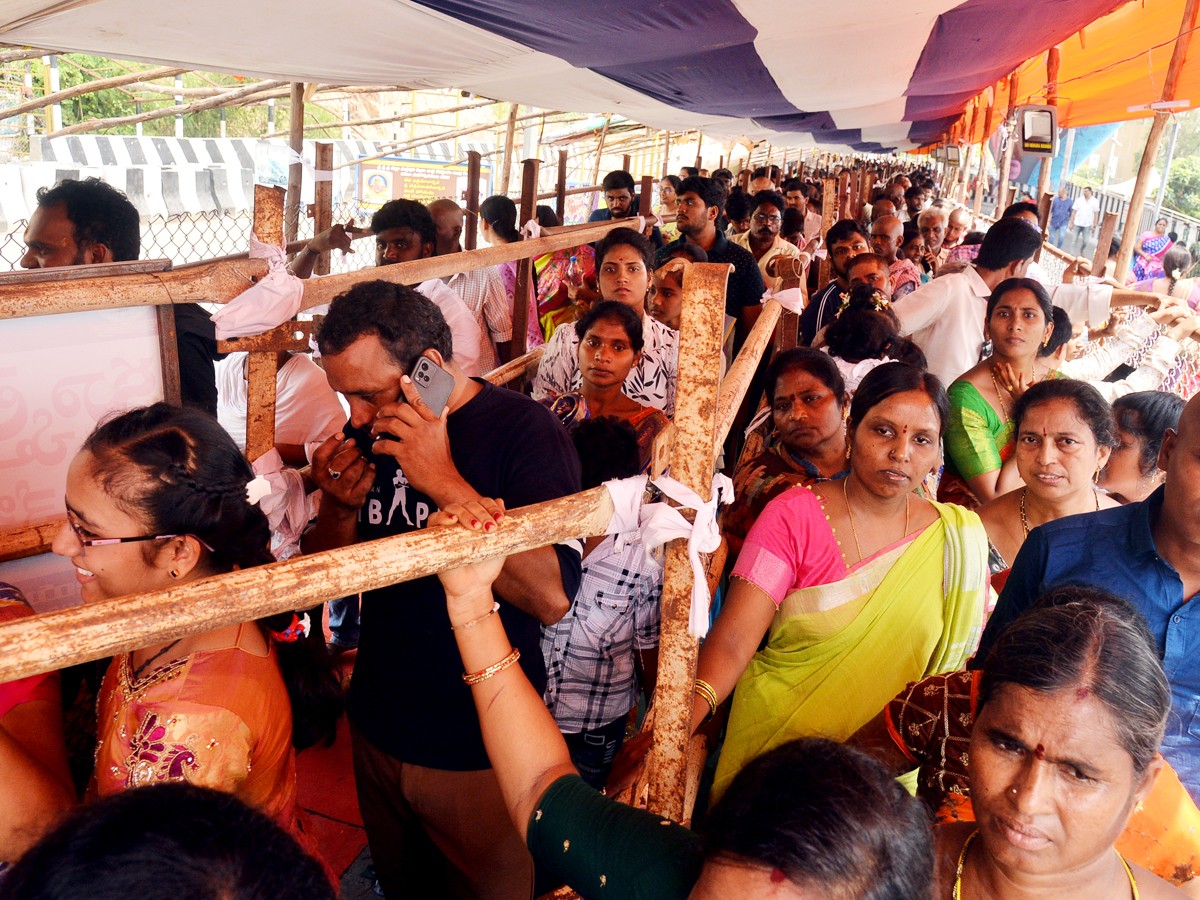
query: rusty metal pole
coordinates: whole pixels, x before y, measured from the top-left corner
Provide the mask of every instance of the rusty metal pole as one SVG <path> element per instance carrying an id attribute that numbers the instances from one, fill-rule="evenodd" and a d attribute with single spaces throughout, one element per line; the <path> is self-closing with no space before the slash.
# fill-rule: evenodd
<path id="1" fill-rule="evenodd" d="M 248 385 L 246 443 L 245 454 L 248 460 L 254 461 L 274 447 L 277 359 L 275 350 L 249 352 L 247 359 L 247 371 Z M 254 192 L 253 229 L 259 240 L 266 244 L 283 245 L 285 193 L 281 188 L 255 185 Z"/>
<path id="2" fill-rule="evenodd" d="M 707 500 L 714 470 L 714 442 L 726 285 L 732 266 L 708 263 L 691 265 L 685 270 L 679 348 L 679 385 L 676 403 L 676 436 L 671 462 L 672 476 Z M 688 751 L 698 641 L 689 633 L 692 575 L 685 538 L 667 544 L 663 588 L 658 680 L 655 695 L 655 719 L 653 743 L 649 764 L 649 810 L 680 822 L 684 816 Z"/>
<path id="3" fill-rule="evenodd" d="M 465 201 L 466 219 L 464 228 L 463 245 L 465 250 L 476 250 L 478 231 L 478 217 L 480 201 L 481 166 L 481 155 L 478 151 L 470 150 L 467 155 L 468 164 L 467 185 Z"/>

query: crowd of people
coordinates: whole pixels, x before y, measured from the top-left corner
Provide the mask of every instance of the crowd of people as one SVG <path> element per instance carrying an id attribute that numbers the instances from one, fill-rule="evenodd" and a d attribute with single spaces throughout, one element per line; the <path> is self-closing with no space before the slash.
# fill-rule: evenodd
<path id="1" fill-rule="evenodd" d="M 636 526 L 484 560 L 319 606 L 141 647 L 105 662 L 0 685 L 0 861 L 0 898 L 99 896 L 121 869 L 132 891 L 163 853 L 182 859 L 169 891 L 179 896 L 333 896 L 333 883 L 296 800 L 296 752 L 333 740 L 338 717 L 347 715 L 359 806 L 381 895 L 521 898 L 565 883 L 584 896 L 677 897 L 1079 898 L 1200 896 L 1200 630 L 1188 602 L 1200 588 L 1200 402 L 1161 388 L 1194 333 L 1192 256 L 1158 228 L 1137 240 L 1138 273 L 1128 286 L 1092 277 L 1077 259 L 1058 285 L 1037 264 L 1045 228 L 1067 238 L 1096 223 L 1091 204 L 1010 205 L 988 227 L 938 192 L 929 171 L 877 176 L 868 204 L 822 232 L 822 183 L 762 167 L 740 188 L 728 169 L 662 178 L 658 213 L 640 215 L 629 172 L 608 173 L 594 221 L 626 220 L 596 242 L 536 259 L 525 322 L 515 322 L 516 264 L 487 267 L 415 284 L 365 279 L 332 300 L 315 335 L 315 354 L 278 354 L 276 465 L 302 470 L 299 532 L 289 544 L 263 500 L 278 488 L 245 458 L 246 362 L 238 354 L 220 361 L 204 310 L 176 307 L 185 402 L 109 412 L 79 448 L 65 482 L 66 519 L 52 550 L 71 561 L 83 603 L 110 603 L 272 561 L 425 529 L 495 534 L 511 510 L 652 471 L 656 442 L 675 414 L 686 271 L 698 262 L 728 263 L 727 350 L 736 354 L 768 298 L 800 288 L 804 311 L 780 320 L 794 346 L 763 361 L 761 408 L 727 457 L 736 495 L 719 520 L 729 553 L 710 630 L 699 649 L 689 731 L 724 735 L 690 829 L 607 798 L 643 766 L 647 737 L 632 738 L 656 691 L 663 569 Z M 44 190 L 26 235 L 29 268 L 136 259 L 137 214 L 118 191 L 91 179 Z M 379 266 L 460 252 L 464 209 L 447 199 L 386 202 L 369 223 Z M 513 358 L 513 327 L 544 348 L 528 396 L 479 377 Z M 481 237 L 494 245 L 522 241 L 512 200 L 497 195 L 480 204 Z M 316 236 L 290 265 L 304 279 L 321 251 L 348 250 L 365 231 L 346 222 Z M 32 614 L 17 585 L 0 587 L 0 622 Z M 275 880 L 249 886 L 259 845 Z M 353 648 L 353 672 L 343 694 L 336 656 Z"/>

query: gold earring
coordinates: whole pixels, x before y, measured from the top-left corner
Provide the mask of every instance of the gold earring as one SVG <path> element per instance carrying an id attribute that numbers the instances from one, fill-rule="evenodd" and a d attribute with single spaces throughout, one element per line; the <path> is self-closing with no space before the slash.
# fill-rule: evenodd
<path id="1" fill-rule="evenodd" d="M 1103 467 L 1098 467 L 1095 472 L 1093 478 L 1093 482 L 1098 485 L 1099 482 L 1099 478 Z"/>
<path id="2" fill-rule="evenodd" d="M 1046 335 L 1042 343 L 1043 348 L 1047 347 L 1050 341 L 1051 337 L 1050 335 Z"/>

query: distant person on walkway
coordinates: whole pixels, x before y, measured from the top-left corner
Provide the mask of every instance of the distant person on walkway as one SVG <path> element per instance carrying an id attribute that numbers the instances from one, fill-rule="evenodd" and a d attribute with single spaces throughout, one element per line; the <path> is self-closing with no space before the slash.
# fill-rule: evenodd
<path id="1" fill-rule="evenodd" d="M 1059 187 L 1056 195 L 1052 201 L 1049 222 L 1050 233 L 1049 237 L 1051 245 L 1063 250 L 1068 231 L 1068 227 L 1074 206 L 1074 201 L 1067 193 L 1067 188 L 1065 184 Z"/>
<path id="2" fill-rule="evenodd" d="M 1077 245 L 1074 251 L 1082 256 L 1085 246 L 1095 235 L 1095 227 L 1100 210 L 1100 200 L 1093 195 L 1092 187 L 1084 187 L 1083 196 L 1074 202 L 1068 227 L 1071 234 L 1075 237 Z"/>

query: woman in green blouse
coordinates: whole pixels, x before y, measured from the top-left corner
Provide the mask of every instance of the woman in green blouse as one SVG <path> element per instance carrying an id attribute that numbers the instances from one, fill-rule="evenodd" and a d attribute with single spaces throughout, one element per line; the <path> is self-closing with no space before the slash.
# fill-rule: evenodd
<path id="1" fill-rule="evenodd" d="M 993 346 L 992 355 L 964 373 L 948 389 L 951 410 L 945 437 L 945 471 L 938 495 L 939 500 L 974 508 L 1022 485 L 1013 454 L 1012 407 L 1029 386 L 1056 375 L 1054 368 L 1039 359 L 1040 352 L 1048 345 L 1053 329 L 1053 306 L 1048 292 L 1038 281 L 1027 278 L 1012 278 L 999 283 L 987 302 L 986 333 Z"/>
<path id="2" fill-rule="evenodd" d="M 501 556 L 439 574 L 446 594 L 449 616 L 479 717 L 484 741 L 511 815 L 541 871 L 562 880 L 584 897 L 671 898 L 850 896 L 869 898 L 928 898 L 932 881 L 932 845 L 927 816 L 914 799 L 864 754 L 823 739 L 798 740 L 763 755 L 742 770 L 709 815 L 704 837 L 651 813 L 619 804 L 585 785 L 572 765 L 566 744 L 540 696 L 524 676 L 495 608 L 491 585 L 505 558 Z M 505 513 L 498 501 L 486 500 L 448 507 L 430 517 L 430 527 L 458 524 L 473 531 L 496 532 Z"/>

